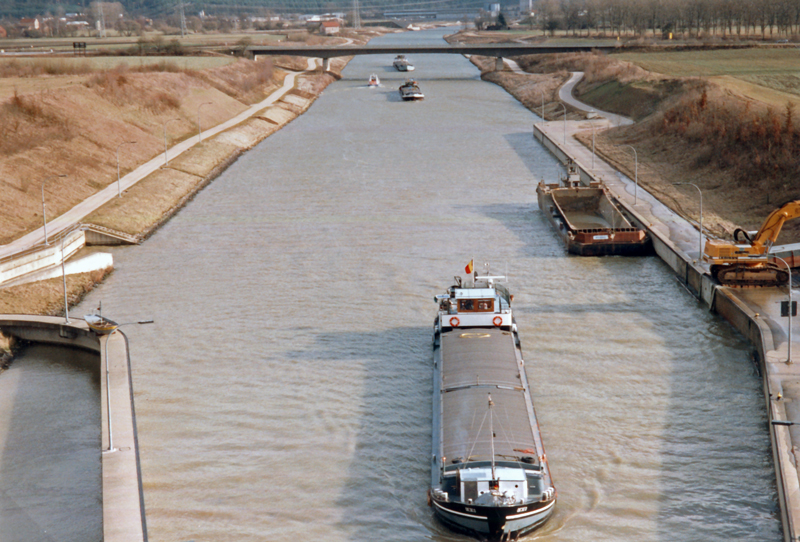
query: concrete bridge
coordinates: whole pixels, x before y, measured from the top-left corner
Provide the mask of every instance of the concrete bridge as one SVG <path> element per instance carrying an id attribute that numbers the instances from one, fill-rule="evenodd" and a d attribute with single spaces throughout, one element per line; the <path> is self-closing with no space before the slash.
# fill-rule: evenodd
<path id="1" fill-rule="evenodd" d="M 497 70 L 502 69 L 502 58 L 522 55 L 564 53 L 598 51 L 606 53 L 621 49 L 621 46 L 560 45 L 499 44 L 484 44 L 480 45 L 447 45 L 425 46 L 400 45 L 388 46 L 305 46 L 290 47 L 270 46 L 252 46 L 247 48 L 248 53 L 253 57 L 260 55 L 277 55 L 298 56 L 323 59 L 323 68 L 326 72 L 329 68 L 330 59 L 335 57 L 364 55 L 387 54 L 395 55 L 400 54 L 412 55 L 429 54 L 448 54 L 473 55 L 493 57 L 497 59 Z"/>

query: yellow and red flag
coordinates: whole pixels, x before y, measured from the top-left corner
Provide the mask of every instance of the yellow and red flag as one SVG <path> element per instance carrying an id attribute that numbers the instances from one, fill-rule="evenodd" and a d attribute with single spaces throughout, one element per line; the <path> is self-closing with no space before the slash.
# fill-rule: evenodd
<path id="1" fill-rule="evenodd" d="M 468 274 L 472 274 L 473 272 L 473 260 L 469 260 L 471 261 L 466 265 L 465 270 L 466 273 Z"/>

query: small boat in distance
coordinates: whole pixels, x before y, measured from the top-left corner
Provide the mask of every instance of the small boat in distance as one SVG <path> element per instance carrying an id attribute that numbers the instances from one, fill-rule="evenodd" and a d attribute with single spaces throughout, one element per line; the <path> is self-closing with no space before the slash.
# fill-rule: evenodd
<path id="1" fill-rule="evenodd" d="M 369 77 L 368 86 L 371 87 L 376 87 L 380 86 L 380 81 L 377 75 L 377 74 L 372 73 Z"/>
<path id="2" fill-rule="evenodd" d="M 103 335 L 109 334 L 116 330 L 119 326 L 119 324 L 100 315 L 94 314 L 84 315 L 84 319 L 89 327 L 98 334 Z"/>
<path id="3" fill-rule="evenodd" d="M 513 297 L 501 282 L 506 278 L 488 274 L 478 275 L 470 261 L 465 282 L 459 275 L 445 294 L 437 295 L 438 313 L 434 322 L 433 358 L 432 472 L 428 500 L 438 518 L 453 529 L 491 540 L 513 540 L 543 524 L 553 513 L 557 497 L 545 453 L 533 404 L 515 320 L 511 308 Z"/>
<path id="4" fill-rule="evenodd" d="M 408 101 L 424 100 L 424 95 L 417 84 L 415 80 L 409 78 L 404 84 L 399 87 L 399 93 L 403 101 Z"/>
<path id="5" fill-rule="evenodd" d="M 414 71 L 414 67 L 404 55 L 401 54 L 396 56 L 393 62 L 393 66 L 399 71 Z"/>

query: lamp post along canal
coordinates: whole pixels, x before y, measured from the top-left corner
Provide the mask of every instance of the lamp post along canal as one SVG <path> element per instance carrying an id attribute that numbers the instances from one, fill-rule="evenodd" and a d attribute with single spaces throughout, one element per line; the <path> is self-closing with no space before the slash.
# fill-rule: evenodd
<path id="1" fill-rule="evenodd" d="M 59 174 L 47 178 L 43 181 L 41 185 L 42 207 L 43 220 L 44 238 L 44 244 L 48 245 L 47 227 L 46 216 L 46 208 L 44 196 L 44 189 L 45 183 L 49 180 L 56 178 L 63 178 L 68 176 L 65 174 Z"/>
<path id="2" fill-rule="evenodd" d="M 563 126 L 564 128 L 563 133 L 563 143 L 565 146 L 566 142 L 566 130 L 567 110 L 565 104 L 562 102 L 558 102 L 559 105 L 561 105 L 564 111 L 564 117 Z"/>
<path id="3" fill-rule="evenodd" d="M 168 166 L 168 155 L 167 132 L 167 125 L 171 122 L 175 121 L 179 121 L 182 119 L 178 118 L 174 118 L 174 119 L 167 120 L 164 124 L 164 136 L 165 154 L 164 152 L 165 158 L 165 166 Z"/>
<path id="4" fill-rule="evenodd" d="M 208 105 L 212 105 L 213 102 L 203 102 L 205 103 L 201 103 L 198 107 L 197 119 L 198 131 L 198 141 L 202 141 L 202 134 L 200 118 L 200 111 L 203 106 Z"/>
<path id="5" fill-rule="evenodd" d="M 786 364 L 792 364 L 792 317 L 794 312 L 792 290 L 792 273 L 791 268 L 785 260 L 779 256 L 773 255 L 773 257 L 783 263 L 786 267 L 789 274 L 789 279 L 787 284 L 788 290 L 788 330 L 787 334 L 788 338 L 788 347 Z"/>
<path id="6" fill-rule="evenodd" d="M 635 194 L 634 192 L 635 198 L 634 205 L 638 204 L 638 157 L 637 153 L 635 149 L 632 145 L 624 145 L 632 150 L 634 154 L 635 160 Z"/>
<path id="7" fill-rule="evenodd" d="M 544 94 L 543 90 L 537 87 L 541 95 L 541 119 L 543 123 L 545 121 L 544 114 Z"/>
<path id="8" fill-rule="evenodd" d="M 105 345 L 104 343 L 105 357 L 106 383 L 107 415 L 109 441 L 109 446 L 107 450 L 104 450 L 104 453 L 117 451 L 113 444 L 113 431 L 111 409 L 111 399 L 110 374 L 108 352 L 108 343 L 115 332 L 124 325 L 139 324 L 151 324 L 155 322 L 151 319 L 149 320 L 143 320 L 135 322 L 131 322 L 117 325 L 115 329 L 105 337 Z"/>
<path id="9" fill-rule="evenodd" d="M 592 170 L 594 170 L 595 158 L 595 129 L 594 122 L 591 122 L 590 125 L 592 129 L 592 165 L 591 163 Z"/>
<path id="10" fill-rule="evenodd" d="M 126 144 L 134 144 L 138 142 L 134 141 L 127 141 L 121 143 L 117 146 L 116 153 L 117 166 L 118 184 L 118 197 L 121 197 L 121 187 L 120 172 L 119 151 L 120 147 Z"/>
<path id="11" fill-rule="evenodd" d="M 703 220 L 703 204 L 702 191 L 696 184 L 688 182 L 682 183 L 672 183 L 677 186 L 685 185 L 693 186 L 697 190 L 699 194 L 700 205 L 699 210 L 699 233 L 698 256 L 698 262 L 702 261 L 702 242 Z"/>
<path id="12" fill-rule="evenodd" d="M 70 324 L 69 315 L 69 309 L 67 289 L 65 267 L 64 240 L 75 231 L 79 231 L 83 228 L 79 227 L 70 231 L 63 233 L 61 239 L 61 257 L 62 279 L 64 299 L 65 324 Z"/>

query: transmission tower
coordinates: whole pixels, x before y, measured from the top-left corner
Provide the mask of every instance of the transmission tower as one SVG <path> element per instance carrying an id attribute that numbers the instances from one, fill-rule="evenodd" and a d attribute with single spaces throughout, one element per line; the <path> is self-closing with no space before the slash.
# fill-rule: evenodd
<path id="1" fill-rule="evenodd" d="M 104 14 L 103 6 L 103 2 L 99 2 L 100 14 L 100 26 L 99 31 L 101 39 L 106 37 L 105 17 Z"/>
<path id="2" fill-rule="evenodd" d="M 353 19 L 353 26 L 356 30 L 361 28 L 361 22 L 359 4 L 359 0 L 353 0 L 353 8 L 354 12 Z"/>
<path id="3" fill-rule="evenodd" d="M 186 23 L 184 11 L 184 3 L 181 1 L 179 5 L 180 22 L 181 32 L 181 38 L 185 38 L 186 28 Z"/>

